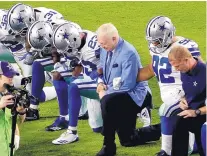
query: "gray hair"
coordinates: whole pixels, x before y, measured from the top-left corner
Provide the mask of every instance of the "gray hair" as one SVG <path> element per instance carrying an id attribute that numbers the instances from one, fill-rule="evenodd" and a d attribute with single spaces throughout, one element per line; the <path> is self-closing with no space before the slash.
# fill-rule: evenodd
<path id="1" fill-rule="evenodd" d="M 102 25 L 97 29 L 96 34 L 97 32 L 97 36 L 104 36 L 108 37 L 119 36 L 117 28 L 111 23 L 106 23 Z"/>

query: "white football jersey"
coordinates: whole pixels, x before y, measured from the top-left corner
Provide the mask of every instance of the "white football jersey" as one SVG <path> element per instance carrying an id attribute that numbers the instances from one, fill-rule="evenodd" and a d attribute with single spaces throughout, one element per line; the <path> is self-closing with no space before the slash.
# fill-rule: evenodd
<path id="1" fill-rule="evenodd" d="M 3 41 L 8 40 L 6 41 L 11 40 L 15 39 L 14 38 L 13 34 L 12 36 L 12 31 L 10 27 L 7 23 L 8 23 L 7 20 L 7 16 L 8 10 L 0 9 L 0 41 Z"/>
<path id="2" fill-rule="evenodd" d="M 26 52 L 25 45 L 16 41 L 15 38 L 15 37 L 12 33 L 12 31 L 8 24 L 7 23 L 7 16 L 8 10 L 0 9 L 0 35 L 1 49 L 5 50 L 7 49 L 15 56 L 20 57 L 25 56 L 23 55 L 27 53 Z"/>
<path id="3" fill-rule="evenodd" d="M 46 21 L 51 23 L 55 23 L 57 21 L 61 19 L 63 19 L 63 15 L 60 13 L 52 9 L 50 9 L 43 7 L 36 7 L 38 8 L 34 8 L 35 13 L 36 17 L 36 21 Z"/>
<path id="4" fill-rule="evenodd" d="M 189 48 L 188 49 L 194 57 L 200 56 L 200 52 L 198 46 L 198 44 L 192 40 L 182 37 L 176 37 L 179 39 L 174 43 L 167 49 L 162 53 L 159 54 L 155 53 L 150 49 L 150 53 L 152 57 L 152 61 L 153 69 L 158 81 L 160 89 L 161 95 L 161 97 L 164 103 L 165 102 L 172 98 L 170 97 L 176 96 L 181 93 L 184 94 L 182 87 L 182 83 L 180 75 L 180 72 L 174 69 L 176 68 L 172 67 L 168 60 L 168 55 L 173 46 L 180 45 L 187 48 Z M 150 47 L 153 47 L 153 45 L 150 45 Z"/>
<path id="5" fill-rule="evenodd" d="M 99 64 L 100 60 L 100 46 L 97 41 L 97 36 L 96 34 L 92 32 L 87 30 L 83 30 L 83 32 L 87 34 L 86 41 L 85 45 L 81 48 L 80 53 L 81 54 L 80 58 L 82 65 L 84 69 L 83 70 L 84 75 L 85 75 L 89 76 L 92 71 L 97 69 L 97 65 Z"/>
<path id="6" fill-rule="evenodd" d="M 34 8 L 35 13 L 36 17 L 36 21 L 45 21 L 49 22 L 53 25 L 53 29 L 55 29 L 58 25 L 69 22 L 74 25 L 77 29 L 81 31 L 82 30 L 80 26 L 76 23 L 66 20 L 64 18 L 62 14 L 52 9 L 50 9 L 43 7 L 36 7 L 38 8 Z"/>

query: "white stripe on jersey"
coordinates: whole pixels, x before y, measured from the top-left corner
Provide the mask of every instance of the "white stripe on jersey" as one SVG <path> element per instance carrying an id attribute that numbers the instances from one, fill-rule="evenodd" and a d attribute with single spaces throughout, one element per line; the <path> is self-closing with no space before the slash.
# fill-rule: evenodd
<path id="1" fill-rule="evenodd" d="M 77 84 L 79 89 L 80 87 L 81 89 L 86 88 L 96 88 L 97 87 L 97 83 L 95 81 L 94 84 L 80 84 L 82 85 Z"/>

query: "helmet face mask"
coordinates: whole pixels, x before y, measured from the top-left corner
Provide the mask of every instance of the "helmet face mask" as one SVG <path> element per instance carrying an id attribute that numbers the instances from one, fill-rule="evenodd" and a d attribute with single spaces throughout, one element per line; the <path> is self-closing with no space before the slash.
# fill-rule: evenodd
<path id="1" fill-rule="evenodd" d="M 161 38 L 157 38 L 159 39 L 152 40 L 148 39 L 149 44 L 154 44 L 152 45 L 159 47 L 157 48 L 161 48 L 161 44 L 163 43 L 163 39 Z"/>
<path id="2" fill-rule="evenodd" d="M 156 18 L 151 19 L 147 26 L 146 31 L 146 39 L 148 42 L 150 49 L 155 53 L 159 54 L 164 52 L 169 46 L 172 42 L 172 39 L 175 34 L 175 28 L 171 21 L 168 17 L 160 16 L 154 17 Z"/>
<path id="3" fill-rule="evenodd" d="M 45 45 L 41 51 L 45 54 L 50 54 L 52 49 L 52 44 L 47 44 L 46 47 Z"/>
<path id="4" fill-rule="evenodd" d="M 25 37 L 28 29 L 35 21 L 35 14 L 33 8 L 27 5 L 26 5 L 19 3 L 18 3 L 11 8 L 8 13 L 8 23 L 11 28 L 16 34 L 16 35 L 20 35 L 21 37 Z"/>
<path id="5" fill-rule="evenodd" d="M 69 23 L 65 23 L 60 25 L 55 29 L 53 36 L 53 43 L 55 47 L 56 47 L 58 51 L 62 53 L 66 53 L 71 56 L 74 56 L 79 55 L 78 51 L 79 51 L 78 49 L 81 45 L 81 39 L 79 31 L 75 26 Z"/>
<path id="6" fill-rule="evenodd" d="M 28 29 L 29 28 L 24 28 L 21 30 L 20 31 L 17 35 L 20 35 L 21 37 L 25 37 L 27 33 Z"/>

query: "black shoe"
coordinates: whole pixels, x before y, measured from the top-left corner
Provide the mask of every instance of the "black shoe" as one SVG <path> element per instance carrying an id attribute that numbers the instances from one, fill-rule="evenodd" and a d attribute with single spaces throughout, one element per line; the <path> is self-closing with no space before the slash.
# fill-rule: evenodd
<path id="1" fill-rule="evenodd" d="M 115 156 L 116 154 L 116 144 L 115 143 L 110 146 L 108 144 L 107 146 L 105 145 L 103 145 L 102 149 L 95 155 L 98 156 Z"/>
<path id="2" fill-rule="evenodd" d="M 89 118 L 88 114 L 88 110 L 84 115 L 78 117 L 79 120 L 87 120 Z"/>
<path id="3" fill-rule="evenodd" d="M 46 127 L 45 130 L 48 131 L 58 131 L 63 129 L 67 129 L 68 127 L 68 123 L 70 122 L 64 119 L 66 118 L 62 117 L 58 117 L 54 122 L 53 124 Z"/>
<path id="4" fill-rule="evenodd" d="M 133 137 L 135 138 L 132 138 L 136 141 L 134 142 L 138 141 L 138 143 L 144 143 L 154 141 L 158 141 L 160 139 L 161 135 L 161 124 L 154 124 L 156 125 L 152 125 L 145 127 L 139 128 L 134 131 L 134 135 Z"/>
<path id="5" fill-rule="evenodd" d="M 26 112 L 26 121 L 40 120 L 39 119 L 39 110 L 34 109 L 30 108 L 28 108 Z"/>
<path id="6" fill-rule="evenodd" d="M 171 156 L 169 155 L 163 150 L 159 151 L 161 152 L 156 153 L 156 156 Z"/>

